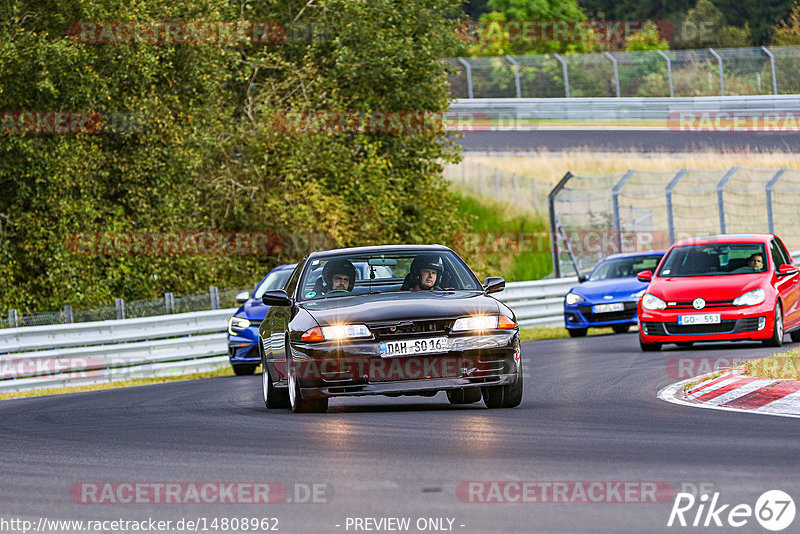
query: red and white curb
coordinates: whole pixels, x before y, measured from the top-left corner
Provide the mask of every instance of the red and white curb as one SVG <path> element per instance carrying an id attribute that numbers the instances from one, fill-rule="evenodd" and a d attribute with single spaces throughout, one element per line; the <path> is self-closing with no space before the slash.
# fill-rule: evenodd
<path id="1" fill-rule="evenodd" d="M 672 403 L 695 407 L 800 418 L 800 381 L 781 379 L 765 379 L 743 376 L 740 370 L 731 370 L 715 378 L 697 384 L 688 390 L 684 390 L 684 385 L 695 382 L 703 377 L 694 377 L 669 386 L 659 391 L 658 398 Z"/>

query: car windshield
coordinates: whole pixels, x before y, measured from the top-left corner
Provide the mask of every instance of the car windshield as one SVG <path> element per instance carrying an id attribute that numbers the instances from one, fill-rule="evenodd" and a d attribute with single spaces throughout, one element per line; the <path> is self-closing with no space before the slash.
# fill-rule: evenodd
<path id="1" fill-rule="evenodd" d="M 291 275 L 294 269 L 285 269 L 277 270 L 268 274 L 256 290 L 254 296 L 255 299 L 260 299 L 267 290 L 282 289 Z"/>
<path id="2" fill-rule="evenodd" d="M 663 255 L 660 254 L 656 255 L 652 255 L 631 256 L 627 257 L 607 259 L 599 263 L 589 276 L 588 281 L 597 281 L 609 279 L 631 277 L 636 276 L 637 273 L 644 270 L 654 270 Z"/>
<path id="3" fill-rule="evenodd" d="M 734 243 L 730 244 L 694 245 L 674 247 L 668 254 L 659 271 L 657 276 L 668 277 L 679 277 L 744 274 L 766 271 L 767 265 L 767 258 L 764 245 L 760 243 Z"/>
<path id="4" fill-rule="evenodd" d="M 460 290 L 481 291 L 482 287 L 471 271 L 456 254 L 448 250 L 426 251 L 378 252 L 367 254 L 351 254 L 314 259 L 306 266 L 300 285 L 299 300 L 312 300 L 378 292 L 383 293 L 428 289 L 425 284 L 432 282 L 430 289 L 434 291 L 447 291 Z M 420 278 L 427 274 L 428 278 L 420 283 Z M 350 280 L 351 273 L 355 274 L 354 280 Z M 412 275 L 412 263 L 416 269 Z"/>

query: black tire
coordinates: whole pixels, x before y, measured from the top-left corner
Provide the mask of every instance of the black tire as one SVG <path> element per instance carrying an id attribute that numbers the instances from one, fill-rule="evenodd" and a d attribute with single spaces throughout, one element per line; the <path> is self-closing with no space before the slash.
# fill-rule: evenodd
<path id="1" fill-rule="evenodd" d="M 499 386 L 490 386 L 481 388 L 482 397 L 487 408 L 493 409 L 498 408 L 514 408 L 520 404 L 523 396 L 523 375 L 521 362 L 516 383 Z"/>
<path id="2" fill-rule="evenodd" d="M 254 374 L 257 365 L 251 364 L 232 364 L 233 370 L 236 376 L 249 376 Z"/>
<path id="3" fill-rule="evenodd" d="M 574 338 L 579 337 L 585 337 L 587 334 L 587 328 L 579 328 L 577 329 L 567 329 L 568 332 L 570 337 Z"/>
<path id="4" fill-rule="evenodd" d="M 471 388 L 448 390 L 446 392 L 448 400 L 451 404 L 469 404 L 479 402 L 482 397 L 482 393 L 479 387 Z"/>
<path id="5" fill-rule="evenodd" d="M 800 342 L 800 330 L 793 330 L 795 331 L 790 332 L 790 337 L 793 343 L 794 342 Z"/>
<path id="6" fill-rule="evenodd" d="M 613 325 L 612 328 L 615 333 L 619 334 L 623 334 L 628 332 L 630 327 L 630 325 L 625 324 L 627 325 Z"/>
<path id="7" fill-rule="evenodd" d="M 282 409 L 289 408 L 289 394 L 288 389 L 279 389 L 274 387 L 274 384 L 268 369 L 263 351 L 263 346 L 259 340 L 261 348 L 262 362 L 262 390 L 265 407 L 268 409 Z"/>
<path id="8" fill-rule="evenodd" d="M 771 338 L 762 341 L 763 345 L 769 347 L 780 347 L 783 343 L 784 332 L 783 321 L 782 307 L 779 301 L 775 308 L 773 334 Z"/>
<path id="9" fill-rule="evenodd" d="M 328 397 L 316 398 L 303 398 L 301 391 L 296 379 L 293 367 L 288 372 L 288 393 L 290 408 L 295 413 L 323 413 L 327 411 L 328 405 Z"/>
<path id="10" fill-rule="evenodd" d="M 646 343 L 642 341 L 641 336 L 639 339 L 640 347 L 643 352 L 656 352 L 660 351 L 662 347 L 662 343 Z"/>

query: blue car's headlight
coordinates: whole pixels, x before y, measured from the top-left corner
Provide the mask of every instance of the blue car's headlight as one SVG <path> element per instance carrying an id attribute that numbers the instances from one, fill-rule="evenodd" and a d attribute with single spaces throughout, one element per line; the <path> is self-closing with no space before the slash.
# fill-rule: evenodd
<path id="1" fill-rule="evenodd" d="M 573 293 L 568 293 L 565 298 L 565 300 L 566 304 L 570 305 L 574 305 L 579 303 L 585 301 L 585 298 L 583 296 Z"/>
<path id="2" fill-rule="evenodd" d="M 237 331 L 240 331 L 246 329 L 250 326 L 250 321 L 246 319 L 233 316 L 229 319 L 228 326 L 228 333 L 231 335 L 237 335 Z"/>
<path id="3" fill-rule="evenodd" d="M 737 306 L 741 306 L 754 305 L 762 303 L 765 299 L 765 291 L 762 289 L 758 289 L 745 293 L 738 297 L 733 301 L 733 305 Z"/>
<path id="4" fill-rule="evenodd" d="M 637 299 L 637 300 L 643 297 L 646 292 L 646 288 L 645 288 L 631 295 L 631 297 Z"/>

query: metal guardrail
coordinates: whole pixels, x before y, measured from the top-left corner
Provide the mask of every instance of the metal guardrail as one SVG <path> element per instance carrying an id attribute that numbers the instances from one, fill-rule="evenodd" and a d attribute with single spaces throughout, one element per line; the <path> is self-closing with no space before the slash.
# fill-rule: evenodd
<path id="1" fill-rule="evenodd" d="M 642 97 L 550 98 L 489 98 L 457 99 L 451 105 L 451 111 L 469 113 L 478 118 L 491 120 L 493 129 L 536 129 L 535 120 L 573 120 L 590 121 L 613 120 L 663 120 L 665 129 L 671 112 L 683 112 L 760 110 L 800 111 L 800 95 L 755 95 L 722 97 L 716 96 L 692 97 Z"/>

